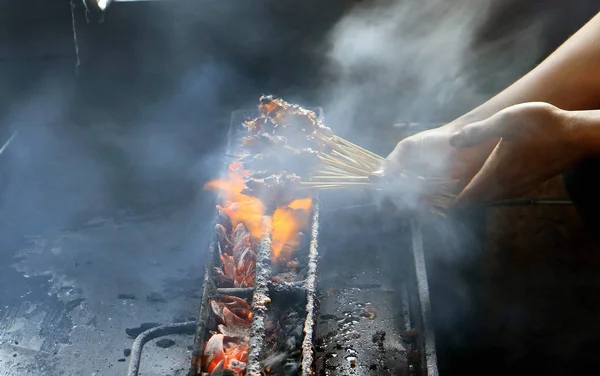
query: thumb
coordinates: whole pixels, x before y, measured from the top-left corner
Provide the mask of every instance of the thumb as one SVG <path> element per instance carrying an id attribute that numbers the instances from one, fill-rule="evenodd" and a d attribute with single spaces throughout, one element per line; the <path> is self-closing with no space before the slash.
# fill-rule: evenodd
<path id="1" fill-rule="evenodd" d="M 400 141 L 389 155 L 383 160 L 375 171 L 371 173 L 371 178 L 375 179 L 382 178 L 395 173 L 406 167 L 405 164 L 409 163 L 414 160 L 417 152 L 416 143 L 413 139 L 408 138 Z"/>
<path id="2" fill-rule="evenodd" d="M 452 134 L 449 141 L 451 146 L 456 147 L 467 147 L 474 146 L 483 142 L 490 138 L 495 137 L 494 123 L 483 121 L 482 122 L 478 122 L 467 125 L 459 131 Z"/>

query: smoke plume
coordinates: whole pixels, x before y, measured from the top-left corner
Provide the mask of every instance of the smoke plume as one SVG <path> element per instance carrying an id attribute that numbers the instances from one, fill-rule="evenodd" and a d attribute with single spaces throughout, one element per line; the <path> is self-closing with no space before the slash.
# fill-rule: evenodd
<path id="1" fill-rule="evenodd" d="M 433 0 L 419 1 L 411 0 L 397 1 L 377 0 L 355 8 L 338 23 L 330 34 L 328 53 L 329 68 L 333 78 L 325 90 L 327 98 L 332 98 L 327 104 L 328 123 L 336 130 L 348 131 L 353 128 L 367 127 L 382 124 L 389 125 L 395 121 L 448 121 L 482 102 L 530 68 L 539 55 L 538 38 L 542 18 L 536 17 L 537 22 L 521 25 L 505 20 L 512 27 L 495 40 L 479 43 L 479 33 L 485 27 L 489 17 L 501 2 L 492 0 L 459 0 L 455 1 Z"/>

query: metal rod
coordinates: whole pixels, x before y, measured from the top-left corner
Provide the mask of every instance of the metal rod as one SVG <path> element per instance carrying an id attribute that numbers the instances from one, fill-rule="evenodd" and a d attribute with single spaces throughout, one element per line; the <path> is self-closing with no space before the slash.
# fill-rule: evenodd
<path id="1" fill-rule="evenodd" d="M 415 268 L 418 292 L 421 307 L 422 319 L 425 353 L 427 368 L 427 376 L 438 376 L 437 362 L 437 358 L 435 346 L 435 336 L 431 319 L 431 305 L 424 251 L 421 224 L 418 219 L 412 219 L 410 222 L 412 237 L 412 245 L 415 264 Z"/>
<path id="2" fill-rule="evenodd" d="M 271 270 L 272 256 L 272 237 L 270 223 L 259 242 L 257 251 L 256 272 L 251 309 L 253 314 L 250 332 L 248 359 L 246 374 L 248 376 L 262 376 L 262 371 L 260 361 L 263 355 L 263 351 L 266 322 L 267 305 L 270 301 L 269 294 L 269 271 Z M 266 216 L 265 220 L 272 221 L 272 216 Z"/>
<path id="3" fill-rule="evenodd" d="M 306 282 L 307 297 L 306 314 L 304 325 L 304 337 L 302 345 L 301 376 L 311 376 L 313 373 L 313 366 L 314 356 L 313 352 L 314 330 L 314 323 L 316 312 L 316 304 L 315 300 L 316 288 L 316 279 L 318 255 L 319 212 L 319 203 L 314 206 L 314 212 L 312 220 L 311 237 L 309 250 L 308 271 L 308 276 Z"/>
<path id="4" fill-rule="evenodd" d="M 137 336 L 132 345 L 131 356 L 127 372 L 127 376 L 138 376 L 140 369 L 143 346 L 148 342 L 156 338 L 169 335 L 182 334 L 194 334 L 195 331 L 196 321 L 187 321 L 189 322 L 170 324 L 161 326 L 150 329 Z"/>

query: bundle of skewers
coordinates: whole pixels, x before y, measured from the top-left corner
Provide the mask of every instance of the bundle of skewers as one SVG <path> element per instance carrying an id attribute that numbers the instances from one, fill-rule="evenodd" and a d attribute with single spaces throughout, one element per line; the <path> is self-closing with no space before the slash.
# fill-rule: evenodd
<path id="1" fill-rule="evenodd" d="M 384 158 L 334 134 L 330 128 L 326 127 L 314 112 L 269 96 L 262 96 L 259 101 L 259 116 L 246 122 L 249 135 L 242 140 L 242 145 L 249 153 L 242 158 L 245 168 L 252 171 L 246 180 L 246 189 L 243 193 L 259 197 L 263 200 L 284 204 L 301 197 L 308 197 L 318 190 L 355 189 L 396 189 L 398 195 L 402 195 L 402 187 L 409 187 L 415 198 L 422 197 L 431 210 L 440 214 L 454 202 L 454 182 L 448 179 L 426 178 L 407 171 L 402 171 L 395 176 L 393 181 L 375 181 L 372 173 L 379 168 Z M 272 171 L 281 171 L 273 175 Z"/>

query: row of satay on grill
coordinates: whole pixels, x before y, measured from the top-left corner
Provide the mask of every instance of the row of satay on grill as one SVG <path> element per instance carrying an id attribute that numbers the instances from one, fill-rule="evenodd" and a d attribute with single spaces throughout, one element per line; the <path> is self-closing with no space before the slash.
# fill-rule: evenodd
<path id="1" fill-rule="evenodd" d="M 271 96 L 264 96 L 259 99 L 259 117 L 245 122 L 249 135 L 243 138 L 242 146 L 247 153 L 241 156 L 240 160 L 246 167 L 252 171 L 245 180 L 246 188 L 242 193 L 257 197 L 273 206 L 280 206 L 288 204 L 294 200 L 300 198 L 310 197 L 311 192 L 299 183 L 308 180 L 311 170 L 320 163 L 319 156 L 332 150 L 326 141 L 334 135 L 330 128 L 324 126 L 315 113 Z"/>
<path id="2" fill-rule="evenodd" d="M 301 175 L 305 174 L 316 161 L 317 153 L 313 148 L 325 147 L 318 139 L 317 134 L 327 134 L 331 131 L 321 124 L 314 113 L 270 97 L 262 97 L 259 104 L 260 116 L 246 123 L 249 135 L 243 139 L 242 146 L 248 154 L 241 155 L 236 167 L 242 162 L 245 187 L 241 194 L 257 197 L 275 207 L 286 205 L 300 197 L 307 197 L 308 193 L 300 184 L 302 176 L 285 172 L 286 166 L 294 165 L 294 171 Z M 245 374 L 249 348 L 248 344 L 252 314 L 250 307 L 245 300 L 232 296 L 220 296 L 210 301 L 210 308 L 217 321 L 217 331 L 212 333 L 205 346 L 203 361 L 203 371 L 212 374 L 228 374 L 240 376 Z M 257 242 L 243 221 L 233 221 L 239 203 L 228 202 L 218 208 L 220 217 L 226 219 L 215 226 L 220 263 L 214 270 L 215 283 L 219 288 L 243 287 L 253 287 L 256 273 Z"/>

